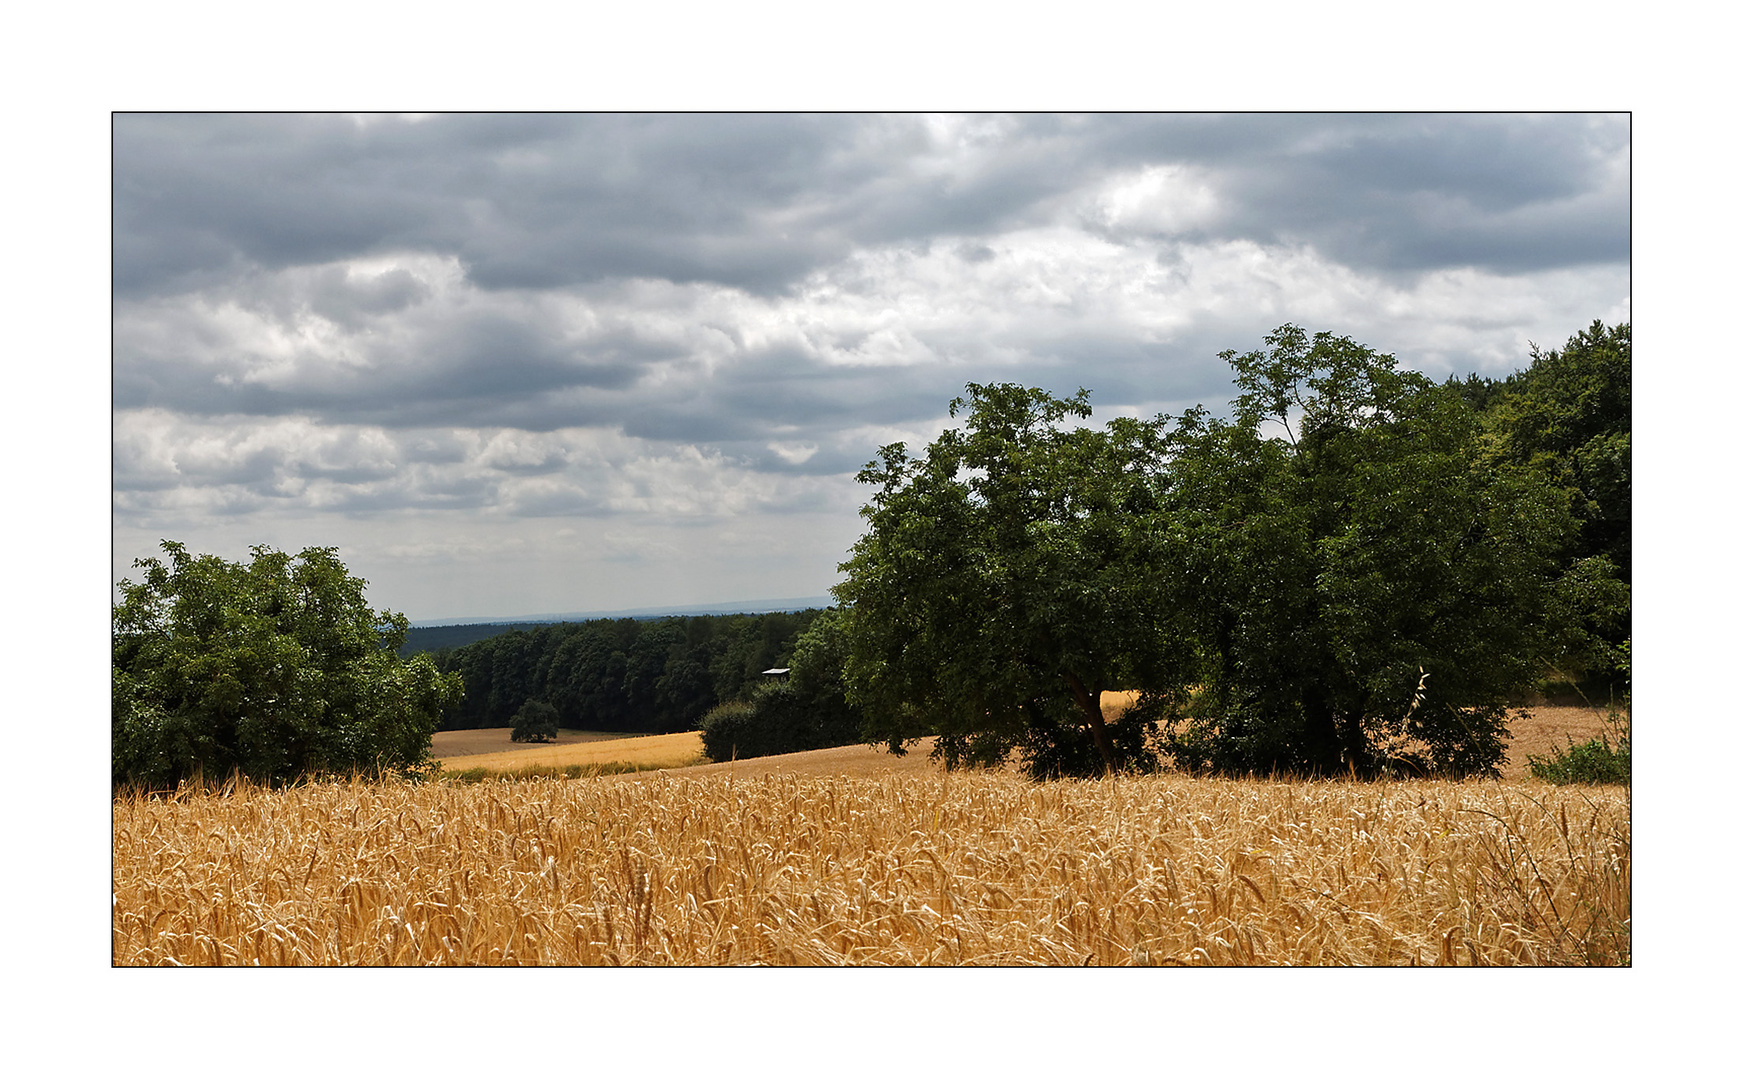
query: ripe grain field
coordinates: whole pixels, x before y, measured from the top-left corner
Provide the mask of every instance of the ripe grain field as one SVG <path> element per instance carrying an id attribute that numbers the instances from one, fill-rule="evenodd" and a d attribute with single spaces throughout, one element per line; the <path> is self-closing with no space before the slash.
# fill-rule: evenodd
<path id="1" fill-rule="evenodd" d="M 1526 781 L 1357 783 L 1207 780 L 1176 775 L 1035 784 L 1008 773 L 907 773 L 879 777 L 670 775 L 425 785 L 318 784 L 275 792 L 244 784 L 227 793 L 114 798 L 112 959 L 116 965 L 925 965 L 1458 965 L 1629 964 L 1631 835 L 1628 788 L 1556 788 Z"/>

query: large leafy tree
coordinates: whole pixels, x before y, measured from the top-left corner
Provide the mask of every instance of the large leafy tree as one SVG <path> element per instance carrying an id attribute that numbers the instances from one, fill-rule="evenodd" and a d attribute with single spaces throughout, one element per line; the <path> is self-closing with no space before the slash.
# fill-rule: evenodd
<path id="1" fill-rule="evenodd" d="M 225 776 L 234 771 L 270 783 L 317 773 L 416 773 L 429 768 L 431 736 L 443 708 L 462 697 L 461 679 L 440 674 L 427 655 L 403 661 L 396 653 L 409 627 L 404 615 L 368 608 L 364 580 L 351 576 L 331 548 L 307 548 L 294 557 L 267 547 L 254 547 L 247 565 L 189 552 L 180 542 L 163 542 L 168 561 L 148 557 L 135 562 L 141 580 L 121 580 L 122 601 L 113 608 L 112 767 L 114 782 L 164 786 L 195 775 Z"/>
<path id="2" fill-rule="evenodd" d="M 1504 752 L 1509 706 L 1558 657 L 1590 647 L 1594 629 L 1627 613 L 1628 594 L 1608 557 L 1566 558 L 1580 525 L 1571 494 L 1536 465 L 1484 452 L 1484 429 L 1459 385 L 1440 386 L 1353 340 L 1285 325 L 1249 354 L 1226 353 L 1239 391 L 1229 420 L 1196 407 L 1177 422 L 1116 420 L 1100 430 L 1074 424 L 1090 415 L 1084 391 L 1069 400 L 1014 385 L 970 386 L 951 414 L 968 411 L 966 427 L 946 431 L 917 459 L 896 443 L 859 476 L 879 489 L 863 512 L 870 525 L 843 568 L 848 696 L 865 710 L 867 734 L 892 746 L 933 733 L 947 761 L 996 761 L 1019 751 L 1036 775 L 1082 774 L 1153 763 L 1158 749 L 1185 766 L 1226 772 L 1377 773 L 1391 768 L 1493 776 Z M 1111 687 L 1144 691 L 1133 719 L 1105 725 L 1098 692 Z"/>
<path id="3" fill-rule="evenodd" d="M 938 752 L 950 763 L 999 761 L 1018 751 L 1037 775 L 1096 773 L 1139 762 L 1148 751 L 1142 738 L 1104 723 L 1100 691 L 1126 687 L 1166 687 L 1183 652 L 1172 647 L 1149 563 L 1158 494 L 1155 463 L 1161 444 L 1162 422 L 1116 419 L 1101 430 L 1073 423 L 1091 415 L 1085 390 L 1068 399 L 1016 385 L 971 385 L 951 406 L 952 417 L 967 411 L 965 427 L 947 430 L 916 459 L 900 444 L 888 445 L 858 479 L 879 488 L 862 512 L 870 526 L 842 567 L 849 577 L 834 593 L 845 606 L 847 696 L 866 713 L 866 734 L 896 750 L 920 735 L 939 734 Z"/>
<path id="4" fill-rule="evenodd" d="M 1455 386 L 1438 386 L 1349 338 L 1284 326 L 1266 338 L 1267 350 L 1223 355 L 1234 366 L 1239 393 L 1229 422 L 1192 409 L 1170 435 L 1161 566 L 1171 608 L 1190 621 L 1199 659 L 1189 720 L 1176 717 L 1168 744 L 1179 762 L 1227 771 L 1376 772 L 1393 764 L 1452 774 L 1494 774 L 1503 755 L 1509 699 L 1526 689 L 1600 614 L 1626 609 L 1626 591 L 1603 558 L 1567 564 L 1560 557 L 1578 526 L 1566 493 L 1534 469 L 1482 454 L 1480 421 Z"/>

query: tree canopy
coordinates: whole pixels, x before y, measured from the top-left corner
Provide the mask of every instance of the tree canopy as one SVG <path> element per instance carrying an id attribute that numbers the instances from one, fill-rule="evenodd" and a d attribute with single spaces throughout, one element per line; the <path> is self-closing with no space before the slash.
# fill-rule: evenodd
<path id="1" fill-rule="evenodd" d="M 155 557 L 135 560 L 142 579 L 120 581 L 122 600 L 112 611 L 112 769 L 114 782 L 161 786 L 194 776 L 223 777 L 235 771 L 264 782 L 280 782 L 315 773 L 418 773 L 430 767 L 430 739 L 442 709 L 462 696 L 461 679 L 440 674 L 427 656 L 404 661 L 395 654 L 408 629 L 404 615 L 367 607 L 364 580 L 351 576 L 331 548 L 309 547 L 294 557 L 259 545 L 246 565 L 190 552 L 180 543 L 164 541 L 167 563 Z"/>
<path id="2" fill-rule="evenodd" d="M 1159 492 L 1155 463 L 1161 448 L 1161 423 L 1118 418 L 1101 430 L 1065 424 L 1091 415 L 1085 390 L 1066 400 L 1016 385 L 971 385 L 950 407 L 953 417 L 967 409 L 966 426 L 944 432 L 918 460 L 894 443 L 858 478 L 880 488 L 863 512 L 870 526 L 842 568 L 849 577 L 834 593 L 847 607 L 849 697 L 867 712 L 867 734 L 897 748 L 920 735 L 937 733 L 946 763 L 998 761 L 1019 750 L 1041 774 L 1101 772 L 1145 749 L 1114 737 L 1099 711 L 1103 689 L 1171 685 L 1179 655 L 1168 646 L 1172 624 L 1159 605 L 1150 561 Z"/>
<path id="3" fill-rule="evenodd" d="M 1627 591 L 1606 557 L 1566 558 L 1581 522 L 1567 492 L 1539 464 L 1485 453 L 1485 428 L 1460 385 L 1437 385 L 1351 339 L 1284 325 L 1250 354 L 1225 353 L 1238 389 L 1230 419 L 1192 408 L 1177 421 L 1117 419 L 1093 429 L 1085 390 L 1069 399 L 1014 385 L 973 385 L 951 407 L 967 424 L 945 432 L 917 459 L 896 443 L 859 475 L 878 489 L 863 512 L 869 527 L 843 566 L 849 697 L 865 709 L 868 733 L 897 747 L 931 733 L 947 761 L 997 761 L 1019 752 L 1035 775 L 1081 775 L 1153 764 L 1161 754 L 1188 768 L 1321 773 L 1405 768 L 1451 774 L 1494 774 L 1502 756 L 1508 701 L 1540 677 L 1547 662 L 1590 644 L 1592 628 L 1627 611 Z M 1115 725 L 1100 716 L 1100 690 L 1140 689 L 1141 706 Z"/>
<path id="4" fill-rule="evenodd" d="M 1192 409 L 1169 438 L 1163 567 L 1168 605 L 1188 621 L 1197 653 L 1190 719 L 1175 718 L 1166 744 L 1179 762 L 1229 771 L 1354 772 L 1371 775 L 1390 766 L 1453 774 L 1495 774 L 1503 754 L 1509 700 L 1529 689 L 1558 655 L 1583 645 L 1583 621 L 1626 605 L 1626 591 L 1603 562 L 1564 563 L 1560 557 L 1578 526 L 1565 493 L 1535 469 L 1492 460 L 1482 453 L 1483 426 L 1457 390 L 1397 367 L 1395 359 L 1342 337 L 1284 326 L 1267 338 L 1265 351 L 1223 354 L 1235 370 L 1238 392 L 1230 422 Z"/>

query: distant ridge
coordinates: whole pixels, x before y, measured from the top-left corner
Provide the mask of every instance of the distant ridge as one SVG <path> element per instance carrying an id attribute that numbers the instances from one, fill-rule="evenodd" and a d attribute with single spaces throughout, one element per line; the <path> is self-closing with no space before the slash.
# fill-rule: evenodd
<path id="1" fill-rule="evenodd" d="M 488 624 L 492 625 L 547 624 L 610 618 L 648 619 L 677 616 L 743 614 L 798 611 L 810 608 L 828 608 L 836 602 L 828 596 L 687 605 L 616 610 L 512 616 L 447 618 L 410 621 L 413 628 Z"/>

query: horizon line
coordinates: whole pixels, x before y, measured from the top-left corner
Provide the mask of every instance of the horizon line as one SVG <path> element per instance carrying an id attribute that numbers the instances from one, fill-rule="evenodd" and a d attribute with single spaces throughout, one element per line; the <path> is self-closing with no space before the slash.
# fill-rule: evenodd
<path id="1" fill-rule="evenodd" d="M 620 618 L 738 614 L 755 614 L 831 607 L 835 604 L 834 598 L 825 594 L 804 597 L 634 608 L 628 609 L 503 616 L 464 616 L 409 620 L 411 628 L 429 628 L 441 626 L 571 622 L 607 618 Z"/>

